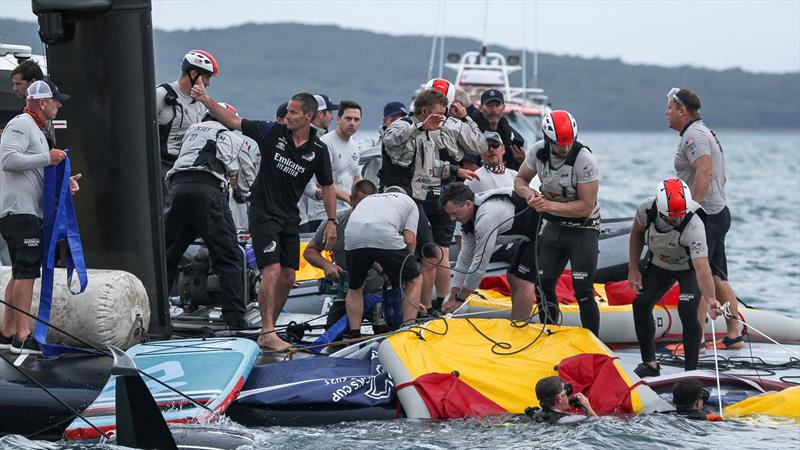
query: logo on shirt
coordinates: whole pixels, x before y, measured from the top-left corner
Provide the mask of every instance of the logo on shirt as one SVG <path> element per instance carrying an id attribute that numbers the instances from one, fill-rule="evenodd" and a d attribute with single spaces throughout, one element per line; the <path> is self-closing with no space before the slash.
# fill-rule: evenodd
<path id="1" fill-rule="evenodd" d="M 292 161 L 288 158 L 278 154 L 279 153 L 274 153 L 274 159 L 277 163 L 275 168 L 295 178 L 298 174 L 305 172 L 305 168 L 299 164 Z"/>
<path id="2" fill-rule="evenodd" d="M 701 249 L 702 245 L 702 243 L 697 241 L 693 241 L 691 244 L 691 247 L 693 251 L 698 251 Z"/>
<path id="3" fill-rule="evenodd" d="M 594 169 L 592 164 L 589 164 L 583 168 L 584 175 L 587 177 L 589 177 L 593 175 L 593 171 Z"/>
<path id="4" fill-rule="evenodd" d="M 281 151 L 285 151 L 285 146 L 286 148 L 287 143 L 286 139 L 283 137 L 279 137 L 276 146 L 277 149 Z"/>
<path id="5" fill-rule="evenodd" d="M 277 247 L 277 243 L 274 241 L 270 241 L 269 244 L 266 245 L 263 250 L 263 253 L 271 253 L 275 251 Z"/>
<path id="6" fill-rule="evenodd" d="M 686 142 L 686 148 L 689 152 L 693 154 L 695 152 L 696 148 L 696 144 L 693 138 L 688 138 Z"/>
<path id="7" fill-rule="evenodd" d="M 301 157 L 303 159 L 310 162 L 311 160 L 312 162 L 315 156 L 315 152 L 312 151 L 311 153 L 307 154 L 302 154 Z M 341 154 L 340 157 L 341 159 Z"/>
<path id="8" fill-rule="evenodd" d="M 38 238 L 27 238 L 23 240 L 23 245 L 27 247 L 39 247 L 40 243 L 40 239 Z"/>

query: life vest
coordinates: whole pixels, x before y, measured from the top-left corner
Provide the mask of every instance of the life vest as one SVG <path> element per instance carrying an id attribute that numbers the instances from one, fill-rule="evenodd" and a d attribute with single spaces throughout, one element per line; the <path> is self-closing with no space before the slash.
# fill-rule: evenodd
<path id="1" fill-rule="evenodd" d="M 648 247 L 647 262 L 650 263 L 654 255 L 652 248 L 670 248 L 679 247 L 684 250 L 688 260 L 686 265 L 675 265 L 674 270 L 694 270 L 691 258 L 691 251 L 689 247 L 681 244 L 681 238 L 684 230 L 691 220 L 696 214 L 705 224 L 706 214 L 702 207 L 698 207 L 695 211 L 688 212 L 681 223 L 665 232 L 662 232 L 657 229 L 655 223 L 658 215 L 657 204 L 655 199 L 650 208 L 646 209 L 645 242 Z"/>
<path id="2" fill-rule="evenodd" d="M 706 421 L 710 421 L 714 422 L 723 421 L 723 417 L 714 413 L 710 413 L 702 410 L 689 410 L 679 411 L 675 410 L 673 411 L 666 411 L 665 413 L 684 417 L 690 420 Z"/>
<path id="3" fill-rule="evenodd" d="M 385 144 L 381 140 L 381 147 L 382 163 L 378 175 L 380 182 L 381 191 L 390 186 L 399 186 L 406 190 L 408 195 L 412 195 L 412 191 L 411 182 L 414 174 L 417 152 L 415 152 L 410 164 L 406 168 L 393 163 L 385 148 Z M 409 117 L 404 117 L 399 119 L 413 125 L 413 121 Z"/>
<path id="4" fill-rule="evenodd" d="M 538 407 L 527 407 L 524 411 L 525 415 L 532 419 L 537 423 L 544 423 L 550 425 L 555 425 L 564 417 L 568 416 L 569 414 L 556 411 L 549 409 L 545 409 Z"/>
<path id="5" fill-rule="evenodd" d="M 163 125 L 159 124 L 159 143 L 161 156 L 161 160 L 170 164 L 174 163 L 180 152 L 181 142 L 184 135 L 189 126 L 202 120 L 206 110 L 200 102 L 190 105 L 181 102 L 179 95 L 169 83 L 164 83 L 157 86 L 157 88 L 164 88 L 166 92 L 163 103 L 172 108 L 173 114 L 172 119 L 167 123 Z"/>
<path id="6" fill-rule="evenodd" d="M 551 152 L 552 150 L 550 142 L 545 141 L 544 146 L 536 152 L 536 156 L 544 165 L 545 170 L 538 174 L 542 183 L 540 189 L 543 194 L 549 189 L 554 189 L 557 185 L 561 192 L 561 196 L 568 201 L 573 201 L 577 199 L 577 185 L 573 183 L 574 165 L 582 149 L 591 152 L 591 149 L 576 140 L 573 143 L 563 165 L 557 169 L 553 169 L 550 165 Z M 542 217 L 549 221 L 564 225 L 568 225 L 591 228 L 599 228 L 599 218 L 576 218 L 559 216 L 548 213 L 542 213 Z"/>

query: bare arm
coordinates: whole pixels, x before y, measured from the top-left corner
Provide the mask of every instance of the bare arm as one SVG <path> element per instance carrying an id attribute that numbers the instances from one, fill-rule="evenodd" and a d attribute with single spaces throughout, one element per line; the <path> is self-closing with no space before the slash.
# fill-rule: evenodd
<path id="1" fill-rule="evenodd" d="M 713 172 L 711 155 L 702 155 L 691 165 L 695 170 L 695 177 L 691 191 L 693 199 L 699 203 L 703 201 L 708 192 L 710 185 Z"/>
<path id="2" fill-rule="evenodd" d="M 702 301 L 706 303 L 711 314 L 712 318 L 716 318 L 721 312 L 721 308 L 715 296 L 715 287 L 711 271 L 707 257 L 692 258 L 692 264 L 695 271 L 697 280 L 702 296 Z"/>
<path id="3" fill-rule="evenodd" d="M 529 186 L 531 182 L 536 175 L 536 171 L 532 169 L 525 164 L 522 164 L 514 181 L 514 191 L 521 197 L 525 199 L 529 204 L 532 199 L 540 195 L 540 194 Z"/>
<path id="4" fill-rule="evenodd" d="M 336 218 L 336 197 L 335 184 L 325 186 L 321 186 L 323 203 L 328 218 Z M 325 247 L 329 250 L 333 249 L 337 239 L 336 230 L 336 225 L 333 221 L 329 220 L 325 224 L 324 239 Z"/>
<path id="5" fill-rule="evenodd" d="M 326 278 L 332 281 L 339 281 L 339 274 L 343 269 L 325 258 L 321 253 L 321 249 L 319 249 L 314 241 L 310 241 L 303 253 L 303 257 L 313 266 L 323 270 Z"/>
<path id="6" fill-rule="evenodd" d="M 241 130 L 242 119 L 227 109 L 221 106 L 209 96 L 200 78 L 191 89 L 190 93 L 193 99 L 203 104 L 213 116 L 229 129 L 234 129 Z"/>
<path id="7" fill-rule="evenodd" d="M 415 251 L 416 244 L 416 240 L 415 233 L 409 230 L 404 230 L 402 233 L 403 239 L 409 251 L 412 253 Z"/>

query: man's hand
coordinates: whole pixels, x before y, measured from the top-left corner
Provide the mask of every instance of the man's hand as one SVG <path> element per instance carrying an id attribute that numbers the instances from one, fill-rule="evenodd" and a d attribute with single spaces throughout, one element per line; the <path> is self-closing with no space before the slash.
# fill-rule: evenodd
<path id="1" fill-rule="evenodd" d="M 230 186 L 233 190 L 237 190 L 238 188 L 238 180 L 236 175 L 232 175 L 230 178 Z"/>
<path id="2" fill-rule="evenodd" d="M 318 200 L 322 200 L 323 196 L 322 189 L 318 187 L 315 190 L 315 198 Z"/>
<path id="3" fill-rule="evenodd" d="M 459 102 L 453 102 L 450 109 L 450 115 L 460 120 L 462 120 L 466 117 L 467 113 L 466 108 Z"/>
<path id="4" fill-rule="evenodd" d="M 529 187 L 525 187 L 523 193 L 527 203 L 529 207 L 534 208 L 534 203 L 537 198 L 541 197 L 541 194 L 537 191 Z"/>
<path id="5" fill-rule="evenodd" d="M 329 281 L 334 282 L 339 282 L 340 278 L 340 273 L 343 269 L 334 263 L 330 262 L 331 263 L 325 265 L 323 269 L 325 274 L 325 278 Z"/>
<path id="6" fill-rule="evenodd" d="M 474 171 L 462 168 L 459 168 L 457 172 L 457 177 L 467 180 L 477 180 L 481 179 L 479 177 Z"/>
<path id="7" fill-rule="evenodd" d="M 426 131 L 433 131 L 441 129 L 441 127 L 445 119 L 445 116 L 440 114 L 431 114 L 422 124 L 421 128 Z"/>
<path id="8" fill-rule="evenodd" d="M 511 149 L 511 153 L 514 160 L 515 160 L 520 164 L 524 162 L 525 156 L 525 151 L 517 145 L 512 144 L 508 147 Z"/>
<path id="9" fill-rule="evenodd" d="M 722 308 L 718 301 L 714 298 L 706 300 L 709 306 L 708 310 L 708 314 L 710 315 L 712 319 L 716 319 L 719 316 L 723 314 Z"/>
<path id="10" fill-rule="evenodd" d="M 73 196 L 80 188 L 78 182 L 78 181 L 82 176 L 83 175 L 79 173 L 70 177 L 70 192 Z"/>
<path id="11" fill-rule="evenodd" d="M 336 243 L 337 238 L 336 225 L 333 221 L 328 220 L 324 229 L 323 240 L 326 250 L 333 250 Z"/>
<path id="12" fill-rule="evenodd" d="M 60 149 L 54 148 L 49 151 L 51 165 L 57 165 L 61 163 L 66 157 L 66 152 Z"/>
<path id="13" fill-rule="evenodd" d="M 630 287 L 635 293 L 639 293 L 641 289 L 643 289 L 641 273 L 637 268 L 633 269 L 629 268 L 628 273 L 628 282 Z"/>
<path id="14" fill-rule="evenodd" d="M 202 81 L 200 77 L 198 77 L 197 80 L 190 90 L 190 94 L 193 99 L 202 102 L 207 96 L 207 92 L 205 86 Z"/>
<path id="15" fill-rule="evenodd" d="M 597 415 L 593 410 L 589 401 L 582 393 L 577 393 L 574 397 L 576 398 L 585 409 L 587 414 L 590 416 L 596 417 Z"/>
<path id="16" fill-rule="evenodd" d="M 532 207 L 538 212 L 549 212 L 553 210 L 553 202 L 546 200 L 543 196 L 539 195 L 531 200 L 529 198 L 528 204 Z"/>

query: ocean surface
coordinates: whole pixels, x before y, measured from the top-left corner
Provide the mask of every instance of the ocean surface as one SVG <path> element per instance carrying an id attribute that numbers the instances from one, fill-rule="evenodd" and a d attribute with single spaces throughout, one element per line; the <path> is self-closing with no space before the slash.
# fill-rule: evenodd
<path id="1" fill-rule="evenodd" d="M 518 448 L 719 448 L 742 449 L 800 448 L 800 424 L 792 421 L 765 418 L 714 423 L 694 422 L 667 415 L 652 415 L 628 419 L 604 418 L 573 426 L 546 427 L 513 417 L 461 420 L 438 423 L 405 420 L 360 422 L 326 426 L 293 428 L 276 427 L 251 430 L 258 442 L 257 449 L 411 449 Z M 800 132 L 751 132 L 716 130 L 726 156 L 728 201 L 733 220 L 727 243 L 730 282 L 738 295 L 750 306 L 776 311 L 795 318 L 800 317 Z M 599 161 L 601 177 L 599 198 L 603 217 L 632 217 L 639 202 L 652 195 L 659 180 L 674 175 L 673 156 L 678 143 L 678 134 L 666 129 L 659 133 L 584 132 L 580 140 L 592 148 Z M 16 445 L 0 442 L 0 449 L 21 448 Z M 222 428 L 241 429 L 238 425 L 230 424 Z M 89 448 L 111 448 L 99 445 Z"/>

